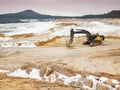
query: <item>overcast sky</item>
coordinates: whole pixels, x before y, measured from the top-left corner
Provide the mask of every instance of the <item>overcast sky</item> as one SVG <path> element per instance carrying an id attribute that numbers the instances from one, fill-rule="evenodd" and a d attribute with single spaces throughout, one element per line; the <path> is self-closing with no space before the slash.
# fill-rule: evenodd
<path id="1" fill-rule="evenodd" d="M 88 14 L 100 14 L 105 13 L 112 10 L 120 10 L 120 0 L 0 0 L 0 14 L 9 13 L 19 12 L 27 9 L 30 9 L 42 14 L 57 15 L 74 16 L 80 16 Z"/>

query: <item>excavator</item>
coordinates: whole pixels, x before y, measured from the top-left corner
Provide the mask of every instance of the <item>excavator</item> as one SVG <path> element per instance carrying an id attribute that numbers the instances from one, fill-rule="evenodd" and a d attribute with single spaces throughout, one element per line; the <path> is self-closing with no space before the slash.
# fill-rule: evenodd
<path id="1" fill-rule="evenodd" d="M 80 29 L 74 29 L 76 30 L 72 29 L 70 31 L 70 39 L 66 41 L 66 45 L 67 47 L 71 47 L 72 42 L 73 44 L 74 35 L 77 34 L 86 34 L 87 40 L 83 42 L 83 45 L 89 45 L 91 47 L 98 45 L 101 45 L 103 40 L 105 40 L 105 36 L 103 35 L 99 35 L 98 33 L 96 34 L 91 34 L 88 30 Z"/>

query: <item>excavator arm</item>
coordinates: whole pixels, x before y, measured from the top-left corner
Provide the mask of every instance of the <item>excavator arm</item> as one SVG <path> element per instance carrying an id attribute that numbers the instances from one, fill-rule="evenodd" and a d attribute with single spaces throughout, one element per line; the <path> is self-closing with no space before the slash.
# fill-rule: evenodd
<path id="1" fill-rule="evenodd" d="M 81 29 L 75 29 L 78 31 L 74 31 L 72 28 L 70 31 L 70 43 L 72 43 L 73 42 L 74 34 L 86 34 L 87 39 L 90 40 L 91 38 L 91 33 L 85 30 Z"/>

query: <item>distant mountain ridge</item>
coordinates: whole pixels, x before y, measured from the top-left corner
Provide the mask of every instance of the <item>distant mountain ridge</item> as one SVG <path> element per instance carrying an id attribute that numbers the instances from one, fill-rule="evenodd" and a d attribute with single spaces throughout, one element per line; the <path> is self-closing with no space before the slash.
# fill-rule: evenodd
<path id="1" fill-rule="evenodd" d="M 80 18 L 86 18 L 84 19 L 89 18 L 120 18 L 120 10 L 114 10 L 112 11 L 104 14 L 96 15 L 85 15 Z"/>
<path id="2" fill-rule="evenodd" d="M 82 19 L 93 18 L 120 18 L 120 10 L 114 10 L 110 12 L 105 14 L 95 15 L 91 15 L 77 16 L 69 17 L 71 16 L 54 16 L 42 14 L 40 14 L 32 10 L 24 10 L 24 11 L 16 13 L 2 14 L 0 16 L 0 23 L 14 23 L 23 22 L 19 19 L 37 19 L 41 20 L 46 19 L 53 19 L 68 18 L 78 18 Z"/>

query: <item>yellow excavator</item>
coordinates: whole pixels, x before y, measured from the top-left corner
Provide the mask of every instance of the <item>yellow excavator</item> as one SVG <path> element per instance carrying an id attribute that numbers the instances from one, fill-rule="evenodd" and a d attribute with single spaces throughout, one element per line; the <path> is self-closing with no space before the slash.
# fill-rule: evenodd
<path id="1" fill-rule="evenodd" d="M 66 46 L 69 47 L 70 47 L 73 42 L 74 36 L 76 34 L 86 34 L 87 39 L 84 43 L 83 41 L 83 45 L 88 45 L 92 47 L 97 45 L 101 45 L 103 40 L 105 40 L 105 36 L 103 35 L 99 35 L 98 33 L 96 34 L 92 34 L 88 31 L 83 29 L 75 29 L 77 30 L 71 29 L 70 32 L 70 39 L 66 41 Z"/>

